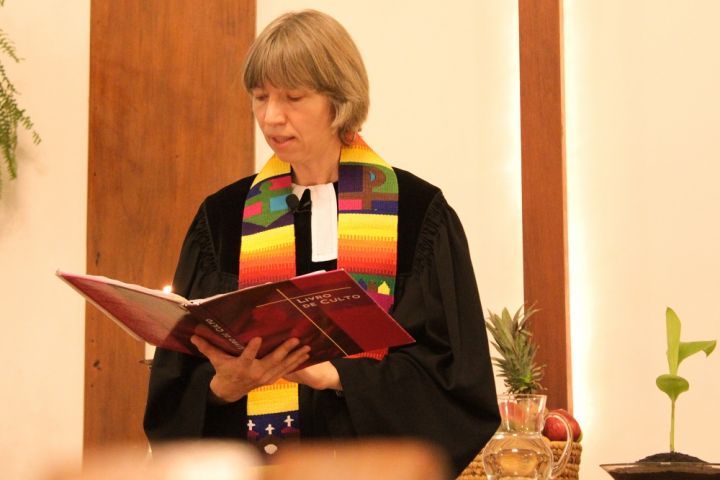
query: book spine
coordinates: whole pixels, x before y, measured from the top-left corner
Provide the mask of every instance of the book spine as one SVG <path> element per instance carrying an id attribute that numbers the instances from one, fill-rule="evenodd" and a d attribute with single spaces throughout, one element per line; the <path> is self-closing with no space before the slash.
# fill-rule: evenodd
<path id="1" fill-rule="evenodd" d="M 229 347 L 224 349 L 230 353 L 241 353 L 245 347 L 235 338 L 231 334 L 225 330 L 224 326 L 214 318 L 208 310 L 200 303 L 191 301 L 184 306 L 191 311 L 196 318 L 200 318 L 203 323 L 218 337 Z"/>

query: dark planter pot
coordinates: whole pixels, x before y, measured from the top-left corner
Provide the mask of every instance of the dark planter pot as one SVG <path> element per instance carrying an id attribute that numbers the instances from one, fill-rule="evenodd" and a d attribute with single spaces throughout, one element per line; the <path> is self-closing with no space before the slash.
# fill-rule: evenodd
<path id="1" fill-rule="evenodd" d="M 720 480 L 720 464 L 715 464 L 700 462 L 638 462 L 626 464 L 605 464 L 600 466 L 616 480 L 644 480 L 648 479 L 659 480 L 712 480 L 716 479 Z"/>

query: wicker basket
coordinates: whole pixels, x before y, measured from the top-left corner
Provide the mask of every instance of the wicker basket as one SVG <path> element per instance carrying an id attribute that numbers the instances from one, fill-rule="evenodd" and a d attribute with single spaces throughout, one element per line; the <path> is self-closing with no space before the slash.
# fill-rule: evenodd
<path id="1" fill-rule="evenodd" d="M 581 457 L 582 447 L 580 443 L 574 442 L 571 447 L 567 464 L 563 470 L 556 478 L 562 480 L 578 480 L 579 476 L 579 468 Z M 456 480 L 477 480 L 486 479 L 482 459 L 482 452 L 480 452 L 465 469 Z M 565 441 L 550 441 L 550 445 L 554 458 L 559 458 L 565 446 Z"/>

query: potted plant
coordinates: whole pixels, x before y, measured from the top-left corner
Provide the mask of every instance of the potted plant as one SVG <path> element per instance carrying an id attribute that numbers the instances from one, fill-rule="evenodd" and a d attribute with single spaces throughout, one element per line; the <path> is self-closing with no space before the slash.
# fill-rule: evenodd
<path id="1" fill-rule="evenodd" d="M 713 352 L 716 346 L 716 340 L 685 342 L 681 342 L 681 321 L 672 308 L 668 307 L 666 311 L 667 357 L 669 372 L 656 377 L 656 386 L 670 398 L 670 416 L 669 451 L 650 455 L 641 459 L 634 463 L 624 464 L 609 464 L 601 465 L 612 477 L 618 480 L 650 478 L 671 480 L 678 479 L 707 479 L 720 478 L 720 465 L 706 462 L 696 457 L 675 451 L 675 424 L 676 402 L 680 394 L 689 390 L 690 386 L 688 380 L 678 375 L 679 366 L 683 360 L 697 353 L 703 352 L 708 356 Z"/>
<path id="2" fill-rule="evenodd" d="M 493 345 L 499 356 L 491 358 L 507 388 L 506 392 L 498 396 L 502 424 L 496 435 L 476 458 L 459 478 L 463 480 L 485 478 L 486 473 L 491 477 L 493 472 L 488 470 L 483 462 L 487 462 L 491 471 L 499 463 L 510 464 L 515 473 L 522 476 L 526 473 L 534 478 L 546 478 L 551 473 L 548 464 L 553 464 L 553 458 L 541 458 L 550 454 L 558 463 L 555 478 L 577 479 L 581 449 L 579 443 L 581 432 L 578 422 L 565 410 L 544 410 L 545 397 L 541 383 L 546 366 L 537 364 L 535 359 L 538 348 L 528 327 L 528 320 L 538 311 L 532 307 L 526 308 L 522 306 L 512 315 L 505 307 L 499 315 L 489 311 L 486 326 L 491 335 Z M 511 453 L 504 458 L 499 458 L 499 450 L 509 451 L 514 449 L 503 445 L 505 438 L 524 436 L 522 451 L 534 450 L 538 452 L 533 459 L 515 459 Z M 565 422 L 572 433 L 571 442 L 566 443 L 567 433 Z"/>

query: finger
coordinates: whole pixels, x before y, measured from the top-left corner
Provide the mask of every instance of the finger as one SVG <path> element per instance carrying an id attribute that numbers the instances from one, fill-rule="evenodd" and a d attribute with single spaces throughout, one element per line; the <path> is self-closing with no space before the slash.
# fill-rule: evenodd
<path id="1" fill-rule="evenodd" d="M 311 357 L 308 353 L 306 353 L 293 360 L 293 362 L 289 364 L 287 369 L 286 370 L 283 374 L 288 374 L 291 372 L 293 372 Z"/>
<path id="2" fill-rule="evenodd" d="M 200 337 L 197 335 L 192 335 L 190 338 L 191 343 L 202 353 L 205 354 L 204 350 L 209 350 L 208 345 L 209 347 L 209 342 L 207 342 L 204 338 Z"/>
<path id="3" fill-rule="evenodd" d="M 239 358 L 245 362 L 251 362 L 255 360 L 260 349 L 262 344 L 262 339 L 259 337 L 254 337 L 248 342 Z"/>
<path id="4" fill-rule="evenodd" d="M 291 338 L 284 342 L 269 354 L 265 356 L 262 360 L 266 363 L 275 364 L 282 362 L 300 343 L 299 339 L 295 338 Z"/>
<path id="5" fill-rule="evenodd" d="M 210 335 L 214 334 L 213 330 L 211 330 L 209 326 L 203 323 L 200 323 L 195 326 L 195 330 L 194 331 L 195 335 L 201 336 L 201 334 L 207 335 L 210 334 Z"/>
<path id="6" fill-rule="evenodd" d="M 299 348 L 294 351 L 284 359 L 283 363 L 286 367 L 291 366 L 296 366 L 309 358 L 310 346 L 304 346 Z M 299 363 L 298 363 L 300 359 L 304 359 Z"/>
<path id="7" fill-rule="evenodd" d="M 193 335 L 190 339 L 193 344 L 201 353 L 207 357 L 213 365 L 232 357 L 199 336 Z"/>
<path id="8" fill-rule="evenodd" d="M 275 383 L 278 379 L 283 378 L 289 381 L 297 383 L 307 383 L 306 375 L 299 373 L 303 370 L 297 370 L 300 366 L 310 358 L 309 354 L 305 354 L 302 356 L 297 358 L 294 362 L 282 365 L 283 368 L 278 368 L 274 369 L 275 373 L 267 383 Z"/>
<path id="9" fill-rule="evenodd" d="M 310 350 L 310 346 L 304 346 L 294 350 L 294 351 L 289 352 L 285 349 L 278 348 L 271 354 L 261 360 L 262 365 L 270 375 L 276 376 L 287 369 L 287 365 L 294 363 L 299 356 L 307 355 Z"/>
<path id="10" fill-rule="evenodd" d="M 285 374 L 294 370 L 304 362 L 308 360 L 310 348 L 309 346 L 304 346 L 297 349 L 277 363 L 277 364 L 263 365 L 263 367 L 267 367 L 266 374 L 266 378 L 278 379 Z"/>

